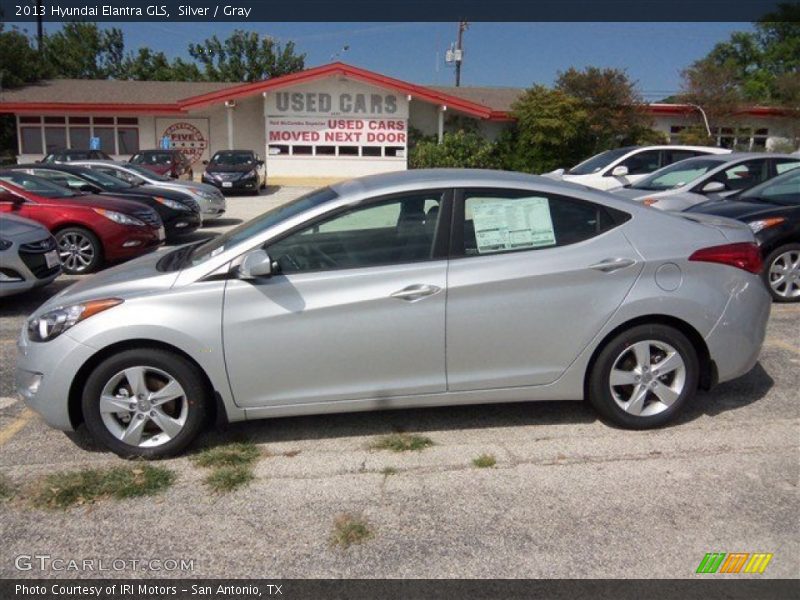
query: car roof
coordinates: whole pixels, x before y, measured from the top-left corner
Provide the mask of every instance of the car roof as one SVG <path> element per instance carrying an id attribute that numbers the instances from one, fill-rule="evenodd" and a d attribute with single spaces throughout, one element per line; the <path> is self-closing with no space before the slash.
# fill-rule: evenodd
<path id="1" fill-rule="evenodd" d="M 533 185 L 543 185 L 562 188 L 566 191 L 587 190 L 585 186 L 531 174 L 517 172 L 482 169 L 461 169 L 444 168 L 440 169 L 412 169 L 365 176 L 336 183 L 329 187 L 341 195 L 356 192 L 369 192 L 404 186 L 413 187 L 420 185 L 439 187 L 502 187 L 516 184 L 525 187 Z"/>
<path id="2" fill-rule="evenodd" d="M 9 169 L 37 169 L 60 170 L 78 173 L 83 172 L 87 169 L 73 164 L 62 163 L 26 163 L 9 166 Z"/>

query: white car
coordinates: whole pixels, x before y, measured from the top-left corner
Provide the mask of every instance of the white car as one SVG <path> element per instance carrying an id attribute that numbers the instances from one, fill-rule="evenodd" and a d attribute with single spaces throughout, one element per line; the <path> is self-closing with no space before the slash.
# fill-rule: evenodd
<path id="1" fill-rule="evenodd" d="M 752 187 L 787 171 L 800 167 L 800 158 L 787 154 L 761 153 L 736 153 L 725 156 L 710 156 L 688 159 L 661 169 L 633 185 L 613 190 L 612 193 L 631 199 L 662 210 L 682 211 L 711 199 L 722 198 Z"/>
<path id="2" fill-rule="evenodd" d="M 603 152 L 588 159 L 566 171 L 562 169 L 546 174 L 546 176 L 602 190 L 610 190 L 634 183 L 663 167 L 685 159 L 712 154 L 726 154 L 732 151 L 728 149 L 700 146 L 658 145 L 654 146 L 628 146 Z"/>

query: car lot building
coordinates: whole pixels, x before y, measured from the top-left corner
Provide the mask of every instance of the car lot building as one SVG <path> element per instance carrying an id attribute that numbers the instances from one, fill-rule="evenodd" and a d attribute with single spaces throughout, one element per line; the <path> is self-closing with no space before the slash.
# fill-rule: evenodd
<path id="1" fill-rule="evenodd" d="M 0 92 L 0 112 L 16 115 L 19 163 L 32 161 L 57 148 L 98 148 L 117 158 L 127 159 L 138 150 L 170 146 L 183 150 L 195 164 L 208 159 L 215 151 L 227 149 L 253 149 L 266 159 L 268 176 L 275 182 L 302 179 L 334 179 L 407 169 L 409 130 L 439 137 L 461 119 L 471 120 L 482 134 L 493 140 L 513 119 L 510 114 L 512 103 L 525 91 L 519 88 L 421 86 L 338 62 L 255 83 L 171 82 L 60 79 Z M 758 107 L 745 110 L 736 124 L 713 131 L 721 146 L 770 150 L 791 137 L 792 122 L 781 109 Z M 696 108 L 687 105 L 650 104 L 654 126 L 675 141 L 683 128 L 703 123 Z"/>

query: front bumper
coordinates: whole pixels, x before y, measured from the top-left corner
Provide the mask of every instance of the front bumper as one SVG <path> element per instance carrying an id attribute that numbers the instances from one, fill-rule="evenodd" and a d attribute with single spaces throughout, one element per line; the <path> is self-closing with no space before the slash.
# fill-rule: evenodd
<path id="1" fill-rule="evenodd" d="M 752 274 L 732 292 L 727 305 L 720 319 L 705 339 L 711 358 L 717 366 L 719 382 L 727 381 L 745 374 L 751 370 L 757 362 L 766 334 L 766 329 L 772 303 L 771 298 L 760 277 Z"/>
<path id="2" fill-rule="evenodd" d="M 24 325 L 17 343 L 17 359 L 15 375 L 15 385 L 17 392 L 28 407 L 39 414 L 48 425 L 62 431 L 71 431 L 75 428 L 69 417 L 69 391 L 76 373 L 96 351 L 72 339 L 66 332 L 48 343 L 30 342 Z"/>
<path id="3" fill-rule="evenodd" d="M 173 239 L 178 236 L 186 235 L 195 231 L 202 225 L 202 215 L 198 212 L 183 212 L 164 222 L 167 239 Z"/>
<path id="4" fill-rule="evenodd" d="M 224 192 L 237 191 L 251 191 L 259 189 L 259 177 L 242 178 L 236 180 L 222 181 L 204 176 L 203 178 L 203 182 L 214 186 Z"/>

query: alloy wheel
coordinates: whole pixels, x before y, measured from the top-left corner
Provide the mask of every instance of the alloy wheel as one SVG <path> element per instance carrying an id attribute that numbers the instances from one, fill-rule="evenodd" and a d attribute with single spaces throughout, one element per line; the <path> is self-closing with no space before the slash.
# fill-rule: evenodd
<path id="1" fill-rule="evenodd" d="M 609 378 L 609 385 L 613 399 L 622 410 L 634 416 L 650 416 L 658 414 L 666 410 L 679 398 L 685 387 L 687 370 L 683 357 L 672 345 L 658 340 L 644 340 L 632 344 L 623 350 L 613 363 Z"/>
<path id="2" fill-rule="evenodd" d="M 86 270 L 90 267 L 94 260 L 96 251 L 92 242 L 89 238 L 77 232 L 68 232 L 58 237 L 58 249 L 59 257 L 65 268 L 72 272 L 81 272 Z"/>
<path id="3" fill-rule="evenodd" d="M 126 444 L 143 448 L 160 446 L 175 438 L 183 429 L 189 413 L 189 405 L 185 391 L 176 379 L 163 370 L 148 366 L 133 366 L 117 373 L 107 382 L 102 391 L 99 405 L 101 418 L 105 426 L 114 437 Z"/>
<path id="4" fill-rule="evenodd" d="M 779 255 L 774 259 L 769 267 L 768 277 L 768 281 L 771 288 L 776 295 L 787 299 L 800 297 L 800 251 L 796 250 L 790 250 Z"/>

